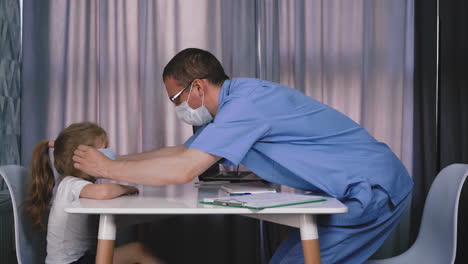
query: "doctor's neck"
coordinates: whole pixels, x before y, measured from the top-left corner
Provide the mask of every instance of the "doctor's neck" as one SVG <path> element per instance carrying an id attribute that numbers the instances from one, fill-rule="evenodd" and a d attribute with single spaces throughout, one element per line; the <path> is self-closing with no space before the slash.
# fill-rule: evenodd
<path id="1" fill-rule="evenodd" d="M 205 104 L 209 111 L 213 116 L 215 116 L 217 112 L 219 104 L 219 97 L 221 90 L 222 85 L 224 82 L 220 84 L 212 84 L 209 82 L 207 82 L 208 90 L 209 88 L 209 93 L 206 93 L 205 98 Z"/>

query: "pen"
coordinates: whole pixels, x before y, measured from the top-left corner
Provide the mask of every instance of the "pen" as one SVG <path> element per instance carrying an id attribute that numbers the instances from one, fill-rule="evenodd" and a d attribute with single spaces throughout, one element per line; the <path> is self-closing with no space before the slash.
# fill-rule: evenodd
<path id="1" fill-rule="evenodd" d="M 253 193 L 230 193 L 229 196 L 239 196 L 246 195 L 250 195 Z"/>

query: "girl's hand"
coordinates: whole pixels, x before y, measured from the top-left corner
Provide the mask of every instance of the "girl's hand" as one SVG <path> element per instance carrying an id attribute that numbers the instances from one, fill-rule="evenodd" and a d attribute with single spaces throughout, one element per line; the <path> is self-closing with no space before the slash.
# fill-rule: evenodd
<path id="1" fill-rule="evenodd" d="M 133 194 L 137 194 L 139 193 L 139 189 L 133 186 L 121 185 L 125 190 L 125 194 L 131 195 Z"/>

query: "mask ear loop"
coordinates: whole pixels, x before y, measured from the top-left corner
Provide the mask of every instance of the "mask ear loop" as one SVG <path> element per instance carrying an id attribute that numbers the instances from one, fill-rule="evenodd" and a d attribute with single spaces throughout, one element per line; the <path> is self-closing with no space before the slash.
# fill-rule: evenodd
<path id="1" fill-rule="evenodd" d="M 204 106 L 204 94 L 203 92 L 202 102 L 202 106 Z"/>
<path id="2" fill-rule="evenodd" d="M 190 87 L 189 94 L 187 98 L 187 99 L 186 103 L 187 101 L 187 105 L 192 91 L 193 83 L 194 82 L 192 82 Z"/>
<path id="3" fill-rule="evenodd" d="M 192 82 L 189 92 L 189 94 L 186 102 L 187 102 L 188 105 L 189 100 L 192 90 L 193 86 L 193 82 Z M 203 93 L 202 102 L 202 106 L 204 106 L 204 95 Z"/>
<path id="4" fill-rule="evenodd" d="M 204 94 L 203 92 L 202 102 L 202 106 L 204 106 Z"/>

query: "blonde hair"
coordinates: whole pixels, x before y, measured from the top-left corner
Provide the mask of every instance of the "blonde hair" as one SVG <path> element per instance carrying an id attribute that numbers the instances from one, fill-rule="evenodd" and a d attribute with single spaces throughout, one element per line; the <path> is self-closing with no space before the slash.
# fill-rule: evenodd
<path id="1" fill-rule="evenodd" d="M 95 178 L 88 175 L 73 167 L 73 153 L 79 145 L 85 145 L 97 148 L 102 146 L 107 147 L 108 143 L 108 138 L 106 132 L 96 124 L 89 122 L 82 122 L 70 125 L 61 132 L 55 141 L 53 154 L 55 160 L 54 164 L 57 171 L 64 176 L 70 175 L 94 182 Z M 55 181 L 49 156 L 49 151 L 48 141 L 42 140 L 36 144 L 33 152 L 30 171 L 31 183 L 31 190 L 25 202 L 27 212 L 31 217 L 35 226 L 45 229 L 46 225 L 46 214 L 50 207 L 50 201 L 52 197 Z"/>

